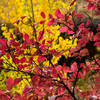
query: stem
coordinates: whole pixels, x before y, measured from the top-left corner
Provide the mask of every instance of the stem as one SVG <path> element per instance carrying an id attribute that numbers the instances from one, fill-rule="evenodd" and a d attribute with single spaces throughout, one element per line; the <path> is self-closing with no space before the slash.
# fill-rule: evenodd
<path id="1" fill-rule="evenodd" d="M 32 20 L 35 24 L 34 15 L 33 4 L 32 0 L 29 1 L 31 1 L 31 5 L 32 15 Z"/>
<path id="2" fill-rule="evenodd" d="M 75 91 L 74 92 L 76 85 L 76 84 L 78 80 L 79 68 L 78 69 L 77 73 L 73 86 L 73 95 Z"/>
<path id="3" fill-rule="evenodd" d="M 33 4 L 32 0 L 30 0 L 31 2 L 32 15 L 32 24 L 35 23 L 34 15 Z M 34 25 L 32 25 L 34 34 L 35 36 L 36 42 L 37 40 L 37 38 L 36 29 Z"/>
<path id="4" fill-rule="evenodd" d="M 66 84 L 65 86 L 65 84 L 62 80 L 62 83 L 66 89 L 73 98 L 75 100 L 77 100 L 75 96 L 70 90 Z"/>

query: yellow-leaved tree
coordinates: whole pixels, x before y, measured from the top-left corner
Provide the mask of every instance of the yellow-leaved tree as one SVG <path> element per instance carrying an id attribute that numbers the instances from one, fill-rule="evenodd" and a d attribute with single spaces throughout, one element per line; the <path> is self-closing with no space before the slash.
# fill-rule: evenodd
<path id="1" fill-rule="evenodd" d="M 22 42 L 23 42 L 24 38 L 18 35 L 18 33 L 22 33 L 24 36 L 26 32 L 32 40 L 34 37 L 37 42 L 38 40 L 37 37 L 39 37 L 39 32 L 42 30 L 44 30 L 45 34 L 43 39 L 46 40 L 46 43 L 53 41 L 52 46 L 50 46 L 49 50 L 55 49 L 56 50 L 59 52 L 63 52 L 63 53 L 67 59 L 68 52 L 69 54 L 69 49 L 77 45 L 77 40 L 76 38 L 73 42 L 72 36 L 70 36 L 70 39 L 61 37 L 61 34 L 59 30 L 60 29 L 60 25 L 58 24 L 59 25 L 54 24 L 53 26 L 48 25 L 49 20 L 50 18 L 50 14 L 53 18 L 54 17 L 56 9 L 58 9 L 59 8 L 64 15 L 69 11 L 71 11 L 71 10 L 75 4 L 74 2 L 74 5 L 70 7 L 70 3 L 74 0 L 10 0 L 4 1 L 6 0 L 1 0 L 0 5 L 0 19 L 2 33 L 0 33 L 1 34 L 5 37 L 3 38 L 7 38 L 7 40 L 11 40 L 11 33 L 16 41 L 16 38 Z M 0 83 L 0 88 L 6 88 L 6 86 L 2 85 L 5 81 L 7 77 L 11 76 L 14 78 L 18 77 L 22 77 L 23 81 L 18 84 L 17 91 L 19 91 L 20 92 L 26 84 L 29 85 L 30 78 L 29 77 L 29 76 L 24 74 L 20 72 L 7 71 L 3 70 L 2 72 L 1 70 L 2 76 L 1 75 L 0 78 L 4 80 Z M 5 63 L 2 65 L 6 68 L 10 68 L 9 67 L 11 63 L 16 69 L 17 65 L 14 64 L 12 60 L 12 56 L 8 57 L 4 56 L 1 58 L 5 60 Z M 39 64 L 41 66 L 49 66 L 49 61 L 45 61 L 41 63 L 37 62 L 37 60 L 38 56 L 37 56 L 33 58 L 34 62 Z M 26 48 L 24 52 L 24 53 L 33 54 L 36 52 L 36 48 L 30 47 L 32 48 Z M 54 65 L 55 64 L 56 64 L 61 56 L 56 57 L 54 56 L 52 60 Z M 28 69 L 30 69 L 35 68 L 33 67 L 37 65 L 30 65 L 29 64 Z M 30 57 L 29 55 L 25 55 L 25 56 L 29 61 Z M 20 55 L 17 59 L 21 59 L 23 56 L 24 55 Z M 39 41 L 41 43 L 44 41 Z M 11 92 L 14 92 L 14 89 L 12 89 L 13 91 Z M 27 68 L 25 69 L 26 71 L 27 69 Z M 8 72 L 7 73 L 7 74 L 4 73 Z M 27 63 L 22 63 L 25 64 Z M 8 66 L 7 64 L 8 62 Z"/>

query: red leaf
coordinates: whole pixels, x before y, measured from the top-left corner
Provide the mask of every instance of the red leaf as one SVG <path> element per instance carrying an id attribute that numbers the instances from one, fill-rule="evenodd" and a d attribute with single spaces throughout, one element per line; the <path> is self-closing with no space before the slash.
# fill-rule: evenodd
<path id="1" fill-rule="evenodd" d="M 59 64 L 56 68 L 57 72 L 61 71 L 62 70 L 62 66 L 60 65 Z"/>
<path id="2" fill-rule="evenodd" d="M 7 45 L 7 40 L 5 39 L 0 39 L 0 44 L 2 44 L 5 48 Z"/>
<path id="3" fill-rule="evenodd" d="M 100 15 L 100 12 L 98 12 L 94 15 L 98 15 L 96 16 Z"/>
<path id="4" fill-rule="evenodd" d="M 20 78 L 16 78 L 14 81 L 14 85 L 16 85 L 22 80 Z"/>
<path id="5" fill-rule="evenodd" d="M 14 80 L 10 77 L 9 77 L 6 82 L 7 90 L 11 90 L 14 84 Z"/>
<path id="6" fill-rule="evenodd" d="M 81 23 L 78 28 L 79 28 L 79 30 L 83 29 L 84 27 L 84 23 Z"/>
<path id="7" fill-rule="evenodd" d="M 39 32 L 38 41 L 39 41 L 43 38 L 44 32 L 44 30 Z"/>
<path id="8" fill-rule="evenodd" d="M 25 64 L 24 63 L 23 68 L 25 68 L 29 65 Z M 32 63 L 31 62 L 31 64 L 32 64 Z"/>
<path id="9" fill-rule="evenodd" d="M 57 72 L 55 68 L 53 68 L 52 71 L 52 75 L 55 79 L 57 76 Z"/>
<path id="10" fill-rule="evenodd" d="M 11 40 L 10 43 L 10 45 L 17 46 L 21 45 L 16 41 L 14 40 Z"/>
<path id="11" fill-rule="evenodd" d="M 89 95 L 89 93 L 87 92 L 80 92 L 79 96 L 80 94 L 80 97 L 85 97 Z"/>
<path id="12" fill-rule="evenodd" d="M 94 3 L 89 3 L 88 6 L 88 10 L 89 10 L 92 9 L 90 10 L 95 10 L 96 6 L 95 7 Z"/>
<path id="13" fill-rule="evenodd" d="M 0 95 L 0 100 L 10 100 L 8 95 Z"/>
<path id="14" fill-rule="evenodd" d="M 19 64 L 21 65 L 18 65 L 18 69 L 21 70 L 23 69 L 23 65 Z"/>
<path id="15" fill-rule="evenodd" d="M 93 32 L 89 32 L 87 38 L 91 41 L 93 41 Z"/>
<path id="16" fill-rule="evenodd" d="M 82 14 L 76 14 L 75 16 L 78 18 L 83 18 L 85 16 Z"/>
<path id="17" fill-rule="evenodd" d="M 44 24 L 46 22 L 44 21 L 40 21 L 40 24 Z"/>
<path id="18" fill-rule="evenodd" d="M 44 12 L 41 12 L 41 15 L 44 19 L 46 17 Z"/>
<path id="19" fill-rule="evenodd" d="M 53 39 L 49 41 L 47 41 L 50 45 L 52 43 L 54 39 Z"/>
<path id="20" fill-rule="evenodd" d="M 47 32 L 51 34 L 53 34 L 51 30 L 47 29 L 46 30 Z"/>
<path id="21" fill-rule="evenodd" d="M 14 99 L 17 100 L 21 100 L 21 98 L 20 94 L 16 93 L 15 92 Z"/>
<path id="22" fill-rule="evenodd" d="M 4 95 L 5 93 L 5 91 L 1 90 L 0 91 L 0 96 L 1 94 Z"/>
<path id="23" fill-rule="evenodd" d="M 25 33 L 24 38 L 26 40 L 30 39 L 29 38 L 29 35 Z"/>
<path id="24" fill-rule="evenodd" d="M 34 93 L 39 95 L 40 93 L 40 88 L 36 88 L 34 92 L 36 92 Z"/>
<path id="25" fill-rule="evenodd" d="M 18 20 L 12 23 L 13 24 L 17 24 L 18 25 L 20 21 L 21 20 Z"/>
<path id="26" fill-rule="evenodd" d="M 97 77 L 95 81 L 96 81 L 100 82 L 100 77 Z"/>
<path id="27" fill-rule="evenodd" d="M 100 24 L 98 24 L 97 31 L 100 31 Z"/>
<path id="28" fill-rule="evenodd" d="M 19 59 L 14 57 L 13 60 L 14 63 L 17 64 L 21 61 Z"/>
<path id="29" fill-rule="evenodd" d="M 72 13 L 73 15 L 74 17 L 76 15 L 76 11 L 74 9 Z"/>
<path id="30" fill-rule="evenodd" d="M 39 76 L 35 74 L 36 75 L 32 77 L 32 84 L 34 85 L 40 77 Z"/>
<path id="31" fill-rule="evenodd" d="M 52 19 L 53 18 L 52 14 L 49 14 L 49 18 Z"/>
<path id="32" fill-rule="evenodd" d="M 78 71 L 77 70 L 77 63 L 75 61 L 71 66 L 71 70 L 74 72 Z"/>
<path id="33" fill-rule="evenodd" d="M 35 42 L 35 40 L 34 39 L 30 39 L 31 43 L 34 44 Z"/>
<path id="34" fill-rule="evenodd" d="M 46 58 L 42 56 L 39 56 L 37 61 L 39 62 L 47 60 L 46 59 Z"/>
<path id="35" fill-rule="evenodd" d="M 0 59 L 0 66 L 2 64 L 3 60 L 4 59 Z"/>
<path id="36" fill-rule="evenodd" d="M 45 43 L 45 39 L 43 40 L 41 45 L 43 45 L 44 47 Z"/>
<path id="37" fill-rule="evenodd" d="M 23 91 L 23 95 L 28 95 L 31 89 L 30 87 L 26 86 Z"/>
<path id="38" fill-rule="evenodd" d="M 22 20 L 27 16 L 22 16 L 21 18 Z"/>
<path id="39" fill-rule="evenodd" d="M 100 32 L 96 33 L 97 34 L 93 37 L 94 39 L 94 41 L 100 41 Z"/>
<path id="40" fill-rule="evenodd" d="M 61 13 L 59 9 L 58 8 L 55 12 L 55 16 L 59 19 L 64 19 L 64 15 Z"/>
<path id="41" fill-rule="evenodd" d="M 88 27 L 90 23 L 89 19 L 86 24 L 87 28 Z"/>
<path id="42" fill-rule="evenodd" d="M 22 45 L 22 48 L 25 49 L 27 48 L 27 45 L 25 41 Z"/>
<path id="43" fill-rule="evenodd" d="M 58 96 L 56 100 L 72 100 L 72 97 L 70 96 L 60 96 L 62 97 Z"/>
<path id="44" fill-rule="evenodd" d="M 48 26 L 52 25 L 55 21 L 55 19 L 53 18 L 51 18 L 47 25 Z"/>
<path id="45" fill-rule="evenodd" d="M 88 49 L 85 48 L 80 51 L 80 56 L 85 56 L 89 54 Z"/>
<path id="46" fill-rule="evenodd" d="M 33 61 L 33 57 L 30 57 L 28 63 L 32 64 Z"/>
<path id="47" fill-rule="evenodd" d="M 68 30 L 68 33 L 69 35 L 75 33 L 71 30 Z"/>
<path id="48" fill-rule="evenodd" d="M 26 58 L 24 57 L 23 56 L 20 60 L 21 64 L 22 63 L 26 62 Z"/>
<path id="49" fill-rule="evenodd" d="M 53 49 L 49 51 L 55 56 L 58 57 L 62 55 L 65 51 L 63 51 L 59 52 Z"/>
<path id="50" fill-rule="evenodd" d="M 23 96 L 22 95 L 21 100 L 29 100 L 25 97 L 27 96 Z"/>
<path id="51" fill-rule="evenodd" d="M 98 47 L 100 47 L 100 42 L 96 42 L 94 45 Z"/>
<path id="52" fill-rule="evenodd" d="M 65 66 L 65 63 L 63 66 L 63 72 L 65 73 L 69 72 L 73 72 L 69 69 L 69 66 Z"/>
<path id="53" fill-rule="evenodd" d="M 60 32 L 63 33 L 68 31 L 68 27 L 65 26 L 60 28 Z"/>
<path id="54" fill-rule="evenodd" d="M 42 89 L 39 88 L 35 89 L 34 93 L 35 91 L 35 94 L 42 96 L 45 96 L 45 92 L 44 91 L 40 92 L 41 90 Z"/>

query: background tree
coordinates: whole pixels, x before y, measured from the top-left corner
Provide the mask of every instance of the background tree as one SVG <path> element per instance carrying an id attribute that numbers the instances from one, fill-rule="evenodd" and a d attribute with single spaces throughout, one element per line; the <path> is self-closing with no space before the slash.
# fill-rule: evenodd
<path id="1" fill-rule="evenodd" d="M 59 25 L 52 26 L 48 27 L 46 24 L 48 23 L 49 17 L 49 13 L 52 14 L 54 14 L 56 9 L 59 7 L 60 8 L 64 11 L 64 10 L 72 8 L 71 6 L 70 8 L 70 2 L 66 2 L 59 0 L 60 1 L 49 0 L 51 1 L 45 0 L 44 2 L 40 0 L 33 1 L 31 0 L 18 0 L 12 1 L 14 0 L 8 0 L 8 2 L 6 2 L 3 0 L 0 3 L 0 7 L 1 7 L 0 11 L 1 13 L 0 17 L 1 21 L 1 33 L 0 31 L 1 36 L 0 38 L 4 38 L 8 40 L 9 41 L 11 41 L 11 34 L 13 35 L 13 39 L 17 41 L 19 41 L 20 44 L 24 42 L 23 35 L 19 33 L 24 33 L 22 34 L 28 33 L 29 37 L 33 38 L 33 36 L 36 37 L 36 36 L 33 31 L 35 31 L 37 32 L 37 36 L 38 38 L 38 34 L 41 29 L 41 28 L 46 27 L 45 37 L 43 38 L 48 39 L 48 43 L 49 42 L 53 40 L 54 42 L 53 46 L 50 49 L 55 48 L 59 49 L 58 45 L 56 42 L 58 41 L 58 37 L 60 34 L 59 30 Z M 15 90 L 15 88 L 19 91 L 21 91 L 25 84 L 27 84 L 29 85 L 28 81 L 30 81 L 30 79 L 28 75 L 27 76 L 21 73 L 11 71 L 3 69 L 2 71 L 1 69 L 1 81 L 2 79 L 1 85 L 0 85 L 2 89 L 6 89 L 6 85 L 4 84 L 7 78 L 11 76 L 15 79 L 17 77 L 22 77 L 23 81 L 21 81 L 18 87 L 18 90 L 16 87 L 12 90 Z M 13 64 L 12 58 L 11 55 L 8 59 L 6 56 L 3 56 L 1 59 L 5 60 L 5 64 L 4 62 L 3 65 L 5 68 L 9 68 L 12 67 L 8 64 L 7 66 L 7 63 L 10 63 L 14 65 L 14 67 L 17 65 Z M 36 48 L 31 48 L 31 52 L 28 47 L 25 51 L 27 54 L 27 59 L 31 58 L 29 56 L 28 57 L 29 53 L 34 53 L 36 50 Z M 45 14 L 46 18 L 41 17 L 41 12 L 44 12 L 42 11 L 46 10 Z M 60 56 L 58 58 L 54 57 L 53 58 L 54 63 L 56 63 Z M 45 66 L 48 66 L 49 64 L 49 62 L 47 61 L 45 62 L 43 62 Z M 13 49 L 6 51 L 10 53 L 11 51 L 15 52 L 15 51 L 14 47 Z M 38 64 L 37 60 L 37 57 L 35 57 L 34 59 Z M 38 24 L 44 22 L 45 21 L 44 27 L 42 24 Z M 20 58 L 19 59 L 23 57 L 21 54 L 18 58 Z M 49 34 L 51 33 L 55 33 L 57 34 Z M 55 35 L 55 38 L 53 38 L 54 36 Z M 36 30 L 33 29 L 36 28 Z M 63 41 L 65 40 L 63 39 L 62 39 Z M 60 42 L 60 44 L 59 47 L 61 44 Z M 61 51 L 60 49 L 59 51 Z M 14 24 L 15 23 L 17 24 Z M 67 41 L 68 43 L 68 40 Z M 8 74 L 5 74 L 6 73 Z"/>

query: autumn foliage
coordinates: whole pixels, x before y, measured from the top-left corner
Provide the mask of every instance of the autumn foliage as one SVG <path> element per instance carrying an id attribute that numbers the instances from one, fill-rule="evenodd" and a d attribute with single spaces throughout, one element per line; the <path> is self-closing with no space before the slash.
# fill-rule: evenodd
<path id="1" fill-rule="evenodd" d="M 28 33 L 21 32 L 19 25 L 20 26 L 24 24 L 24 20 L 28 17 L 26 16 L 20 16 L 20 19 L 19 19 L 11 24 L 16 25 L 15 32 L 11 33 L 9 38 L 0 38 L 0 70 L 10 71 L 14 73 L 18 73 L 20 76 L 16 77 L 16 78 L 11 76 L 7 78 L 6 83 L 6 90 L 0 89 L 0 100 L 99 100 L 100 98 L 100 57 L 100 24 L 99 22 L 96 26 L 94 22 L 93 23 L 93 19 L 90 15 L 84 23 L 84 18 L 85 20 L 85 14 L 80 13 L 76 13 L 75 9 L 71 11 L 66 11 L 66 13 L 64 13 L 58 8 L 57 8 L 53 16 L 51 13 L 48 15 L 45 14 L 45 11 L 40 13 L 41 17 L 41 19 L 39 22 L 35 22 L 35 20 L 30 20 L 30 23 L 26 24 L 27 27 L 31 27 L 32 29 L 32 34 Z M 99 16 L 100 14 L 100 0 L 85 0 L 89 3 L 87 9 L 93 11 L 94 11 L 94 16 Z M 15 89 L 15 92 L 13 88 L 20 84 L 24 79 L 28 82 L 22 90 L 19 94 Z M 72 0 L 70 6 L 73 6 L 76 1 L 77 0 Z M 76 21 L 78 18 L 82 22 L 78 25 Z M 57 31 L 55 32 L 53 28 L 53 27 L 57 27 Z M 45 18 L 49 18 L 48 22 L 46 21 L 47 19 Z M 21 76 L 25 76 L 24 78 Z M 35 17 L 34 15 L 32 18 Z"/>

